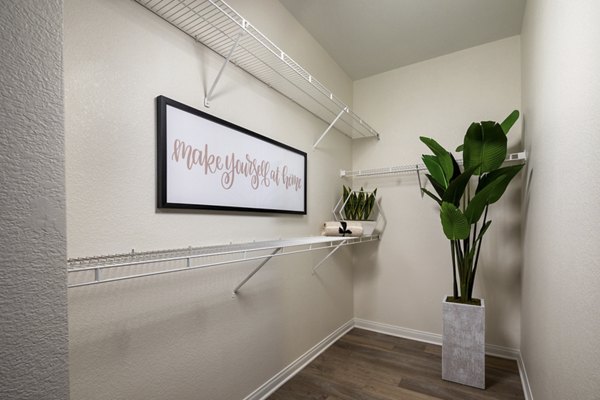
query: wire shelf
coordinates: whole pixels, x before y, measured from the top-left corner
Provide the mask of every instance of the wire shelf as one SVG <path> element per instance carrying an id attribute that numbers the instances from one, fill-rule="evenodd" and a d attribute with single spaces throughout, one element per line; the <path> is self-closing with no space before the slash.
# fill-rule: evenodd
<path id="1" fill-rule="evenodd" d="M 136 252 L 102 256 L 69 259 L 67 264 L 68 268 L 68 287 L 71 288 L 125 280 L 210 267 L 215 267 L 235 263 L 258 260 L 264 260 L 259 268 L 272 258 L 276 257 L 344 246 L 378 240 L 380 235 L 371 235 L 358 237 L 327 237 L 319 236 L 212 246 L 194 247 L 158 251 Z"/>
<path id="2" fill-rule="evenodd" d="M 401 165 L 389 167 L 366 169 L 349 171 L 345 170 L 340 170 L 340 177 L 353 178 L 371 177 L 404 174 L 426 171 L 426 166 L 421 163 L 415 164 Z M 525 163 L 527 159 L 526 152 L 520 152 L 518 153 L 512 153 L 508 155 L 504 162 L 507 163 L 518 162 Z M 457 160 L 459 165 L 462 165 L 462 160 Z"/>
<path id="3" fill-rule="evenodd" d="M 329 125 L 333 123 L 338 130 L 351 138 L 379 137 L 379 133 L 354 113 L 342 101 L 252 25 L 222 0 L 135 0 L 140 4 L 182 31 L 192 37 L 264 83 L 315 115 Z"/>

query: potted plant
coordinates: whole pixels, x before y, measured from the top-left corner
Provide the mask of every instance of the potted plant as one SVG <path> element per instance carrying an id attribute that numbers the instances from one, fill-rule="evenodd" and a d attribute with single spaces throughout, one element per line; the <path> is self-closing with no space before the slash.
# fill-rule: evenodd
<path id="1" fill-rule="evenodd" d="M 375 189 L 371 192 L 365 192 L 363 188 L 361 187 L 360 191 L 354 191 L 344 185 L 343 187 L 342 202 L 342 217 L 347 221 L 356 221 L 361 223 L 364 235 L 371 235 L 376 227 L 376 223 L 374 210 L 376 203 L 376 197 L 377 189 Z"/>
<path id="2" fill-rule="evenodd" d="M 507 133 L 519 117 L 519 113 L 516 109 L 500 124 L 493 121 L 485 121 L 471 124 L 464 137 L 464 142 L 455 151 L 463 153 L 463 171 L 459 166 L 454 156 L 431 138 L 420 137 L 421 141 L 432 151 L 433 155 L 423 155 L 422 159 L 428 171 L 427 177 L 433 188 L 433 192 L 424 188 L 420 189 L 439 205 L 441 223 L 445 236 L 450 242 L 453 278 L 453 294 L 443 300 L 442 378 L 448 380 L 485 389 L 485 306 L 483 300 L 473 298 L 473 290 L 483 238 L 492 223 L 488 218 L 488 207 L 502 197 L 509 183 L 524 165 L 501 167 L 507 155 Z M 476 186 L 473 191 L 470 183 L 476 180 Z"/>

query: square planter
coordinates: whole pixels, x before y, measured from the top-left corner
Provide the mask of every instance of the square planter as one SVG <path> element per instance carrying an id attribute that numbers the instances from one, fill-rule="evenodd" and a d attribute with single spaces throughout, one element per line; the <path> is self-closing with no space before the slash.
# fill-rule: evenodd
<path id="1" fill-rule="evenodd" d="M 442 346 L 442 379 L 478 388 L 485 389 L 485 305 L 483 299 L 480 306 L 448 302 L 445 298 L 442 303 L 443 313 Z"/>

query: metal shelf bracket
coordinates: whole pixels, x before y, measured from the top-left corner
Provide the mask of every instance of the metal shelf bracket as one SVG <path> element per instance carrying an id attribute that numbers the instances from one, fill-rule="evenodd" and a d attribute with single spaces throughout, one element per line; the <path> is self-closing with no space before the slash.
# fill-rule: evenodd
<path id="1" fill-rule="evenodd" d="M 282 250 L 282 247 L 277 247 L 271 254 L 271 255 L 266 258 L 236 286 L 232 294 L 237 295 L 241 287 L 251 278 L 269 261 L 273 258 L 273 256 Z"/>
<path id="2" fill-rule="evenodd" d="M 423 187 L 420 174 L 420 168 L 418 164 L 417 163 L 415 167 L 416 171 L 419 185 L 419 190 L 421 198 L 423 198 L 424 194 L 423 193 Z"/>
<path id="3" fill-rule="evenodd" d="M 314 144 L 312 148 L 316 148 L 321 141 L 340 118 L 344 113 L 349 111 L 348 107 L 346 107 L 340 111 L 336 117 L 330 124 L 318 139 Z"/>
<path id="4" fill-rule="evenodd" d="M 331 256 L 341 247 L 347 242 L 347 240 L 343 240 L 326 255 L 320 262 L 313 267 L 312 273 L 313 275 L 315 274 L 317 269 Z"/>
<path id="5" fill-rule="evenodd" d="M 211 87 L 204 100 L 204 106 L 208 108 L 210 107 L 210 101 L 212 98 L 213 92 L 225 69 L 227 65 L 228 65 L 233 54 L 238 45 L 241 38 L 244 34 L 247 21 L 243 20 L 242 26 L 239 31 L 234 42 L 221 67 Z"/>

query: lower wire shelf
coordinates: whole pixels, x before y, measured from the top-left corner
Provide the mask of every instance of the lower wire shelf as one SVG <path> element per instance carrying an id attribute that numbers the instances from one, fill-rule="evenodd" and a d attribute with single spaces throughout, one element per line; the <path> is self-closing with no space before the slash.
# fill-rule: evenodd
<path id="1" fill-rule="evenodd" d="M 225 265 L 235 263 L 257 260 L 263 260 L 248 276 L 237 285 L 233 291 L 236 295 L 242 286 L 272 258 L 325 249 L 332 249 L 313 269 L 313 273 L 336 251 L 343 246 L 379 240 L 379 235 L 352 237 L 332 237 L 318 236 L 253 242 L 215 246 L 191 247 L 179 249 L 143 252 L 135 252 L 106 256 L 68 259 L 68 287 L 73 288 L 164 274 Z"/>

